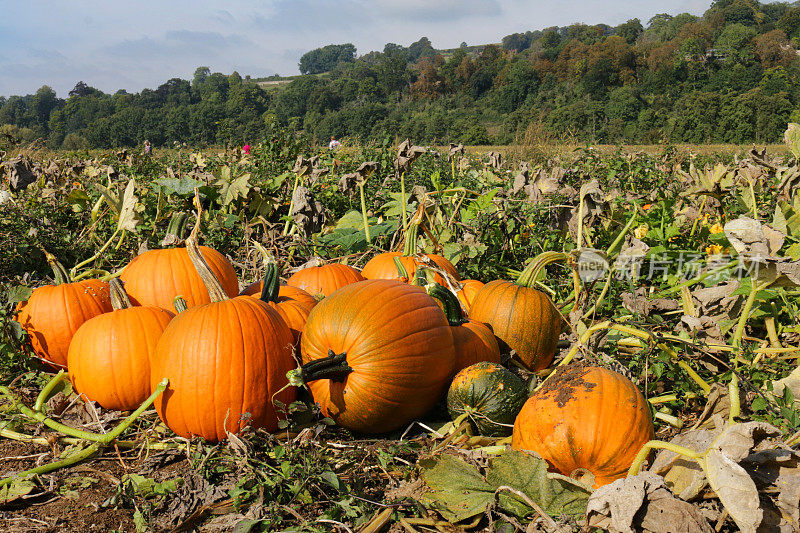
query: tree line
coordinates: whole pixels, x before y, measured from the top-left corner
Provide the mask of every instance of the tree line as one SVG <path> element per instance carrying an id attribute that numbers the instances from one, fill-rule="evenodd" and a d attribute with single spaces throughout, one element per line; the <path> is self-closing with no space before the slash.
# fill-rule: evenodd
<path id="1" fill-rule="evenodd" d="M 637 18 L 616 26 L 575 24 L 506 35 L 496 44 L 436 50 L 426 36 L 407 47 L 389 42 L 383 49 L 358 56 L 352 43 L 325 46 L 302 55 L 299 66 L 302 74 L 281 85 L 261 87 L 256 80 L 212 72 L 206 67 L 198 68 L 192 80 L 171 79 L 154 90 L 106 94 L 80 81 L 64 100 L 47 86 L 28 96 L 0 97 L 0 142 L 27 142 L 39 138 L 54 148 L 133 146 L 147 139 L 156 146 L 187 142 L 196 145 L 255 142 L 269 135 L 274 127 L 287 127 L 324 140 L 332 136 L 365 140 L 391 136 L 408 137 L 424 143 L 456 141 L 471 144 L 560 141 L 615 143 L 712 142 L 748 143 L 777 141 L 789 121 L 800 122 L 800 2 L 761 3 L 756 0 L 716 0 L 702 16 L 657 14 L 644 25 Z"/>

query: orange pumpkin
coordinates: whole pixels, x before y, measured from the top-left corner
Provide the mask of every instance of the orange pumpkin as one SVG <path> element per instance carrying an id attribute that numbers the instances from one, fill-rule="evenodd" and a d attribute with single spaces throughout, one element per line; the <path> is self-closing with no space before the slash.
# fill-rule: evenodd
<path id="1" fill-rule="evenodd" d="M 460 281 L 460 289 L 455 293 L 462 306 L 467 312 L 469 312 L 476 295 L 484 285 L 484 283 L 477 280 L 469 279 Z"/>
<path id="2" fill-rule="evenodd" d="M 500 348 L 509 348 L 514 350 L 520 363 L 529 370 L 540 370 L 549 366 L 555 355 L 563 321 L 560 313 L 546 294 L 531 287 L 534 263 L 522 273 L 516 282 L 497 280 L 488 283 L 477 292 L 470 308 L 470 318 L 489 325 L 498 339 L 505 345 Z"/>
<path id="3" fill-rule="evenodd" d="M 300 270 L 292 275 L 287 281 L 287 285 L 294 286 L 303 290 L 312 295 L 324 298 L 336 290 L 346 285 L 360 281 L 365 279 L 358 270 L 350 266 L 338 263 L 331 263 L 305 268 Z"/>
<path id="4" fill-rule="evenodd" d="M 425 287 L 428 294 L 442 302 L 445 314 L 450 324 L 453 337 L 455 357 L 454 375 L 463 369 L 479 362 L 488 362 L 499 363 L 501 359 L 500 349 L 495 337 L 490 328 L 483 323 L 464 318 L 459 301 L 453 293 L 438 284 L 430 284 Z"/>
<path id="5" fill-rule="evenodd" d="M 208 292 L 193 265 L 185 247 L 148 251 L 135 257 L 125 268 L 119 278 L 125 283 L 126 291 L 135 305 L 156 306 L 171 311 L 173 299 L 179 295 L 183 297 L 189 308 L 211 302 Z M 236 274 L 231 264 L 224 255 L 209 247 L 201 246 L 202 255 L 221 284 L 226 294 L 230 297 L 236 296 L 239 290 Z"/>
<path id="6" fill-rule="evenodd" d="M 318 303 L 318 300 L 304 290 L 288 285 L 280 285 L 278 291 L 279 289 L 278 298 L 283 298 L 301 301 L 311 306 L 312 307 Z M 263 290 L 264 283 L 262 279 L 249 285 L 243 290 L 241 291 L 240 295 L 246 295 L 260 297 Z"/>
<path id="7" fill-rule="evenodd" d="M 454 353 L 451 329 L 441 309 L 422 289 L 394 280 L 368 280 L 345 286 L 320 302 L 311 312 L 300 343 L 304 366 L 294 372 L 293 384 L 307 383 L 322 412 L 334 419 L 340 426 L 365 433 L 382 433 L 400 428 L 426 412 L 438 401 L 449 382 L 454 363 Z"/>
<path id="8" fill-rule="evenodd" d="M 191 308 L 178 314 L 167 327 L 157 345 L 151 368 L 151 386 L 155 387 L 164 378 L 169 378 L 169 386 L 154 404 L 159 416 L 172 431 L 183 437 L 200 436 L 215 443 L 226 438 L 227 432 L 236 433 L 246 426 L 259 427 L 273 432 L 278 426 L 278 414 L 272 399 L 288 404 L 295 399 L 296 389 L 287 386 L 286 373 L 295 366 L 292 354 L 293 335 L 280 315 L 267 304 L 249 296 L 229 298 L 197 249 L 195 231 L 186 242 L 190 258 L 208 288 L 210 303 Z"/>
<path id="9" fill-rule="evenodd" d="M 294 346 L 298 346 L 300 338 L 310 312 L 317 303 L 317 299 L 311 298 L 312 304 L 304 299 L 294 299 L 280 294 L 279 280 L 277 263 L 273 259 L 265 256 L 266 261 L 263 287 L 260 299 L 278 312 L 284 320 L 293 334 Z"/>
<path id="10" fill-rule="evenodd" d="M 111 299 L 114 310 L 95 317 L 84 323 L 76 332 L 69 347 L 68 358 L 69 375 L 75 389 L 78 393 L 108 409 L 123 410 L 135 410 L 151 394 L 150 377 L 150 360 L 154 353 L 157 342 L 174 315 L 170 312 L 158 307 L 132 307 L 118 278 L 111 281 Z"/>
<path id="11" fill-rule="evenodd" d="M 376 255 L 362 269 L 361 275 L 367 279 L 384 279 L 399 280 L 414 284 L 417 269 L 422 266 L 433 267 L 444 272 L 455 280 L 460 280 L 458 272 L 449 260 L 437 254 L 427 254 L 415 255 L 417 251 L 417 236 L 422 217 L 421 208 L 412 219 L 406 231 L 403 252 L 387 252 Z M 444 278 L 440 273 L 435 273 L 434 282 L 441 284 L 447 284 Z M 400 261 L 406 276 L 400 272 L 396 263 L 396 258 Z"/>
<path id="12" fill-rule="evenodd" d="M 625 476 L 636 455 L 645 443 L 653 439 L 654 431 L 649 405 L 637 387 L 626 377 L 605 368 L 579 365 L 571 365 L 558 368 L 542 387 L 527 400 L 517 418 L 513 429 L 512 446 L 517 449 L 534 451 L 547 461 L 552 469 L 565 475 L 578 475 L 587 470 L 594 477 L 593 484 L 597 488 Z"/>
<path id="13" fill-rule="evenodd" d="M 15 311 L 15 318 L 26 331 L 32 348 L 36 355 L 54 367 L 66 368 L 70 343 L 78 328 L 89 319 L 112 310 L 108 284 L 95 279 L 69 283 L 69 277 L 64 269 L 51 254 L 46 253 L 47 260 L 54 269 L 56 284 L 44 286 L 35 289 L 27 300 L 18 304 Z"/>

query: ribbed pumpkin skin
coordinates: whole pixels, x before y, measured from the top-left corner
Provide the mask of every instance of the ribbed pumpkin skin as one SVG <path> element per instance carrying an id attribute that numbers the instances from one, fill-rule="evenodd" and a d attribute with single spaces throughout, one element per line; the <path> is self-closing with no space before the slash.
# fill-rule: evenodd
<path id="1" fill-rule="evenodd" d="M 468 411 L 472 413 L 471 420 L 482 436 L 509 436 L 512 432 L 512 426 L 518 413 L 527 399 L 527 388 L 522 380 L 499 364 L 491 362 L 480 362 L 463 369 L 455 376 L 448 391 L 447 400 L 448 412 L 453 419 Z"/>
<path id="2" fill-rule="evenodd" d="M 368 280 L 343 287 L 317 305 L 310 314 L 301 341 L 303 363 L 327 357 L 330 349 L 337 354 L 346 353 L 347 364 L 354 370 L 340 383 L 325 379 L 308 383 L 315 401 L 319 403 L 324 413 L 346 428 L 365 433 L 383 433 L 402 427 L 432 408 L 446 387 L 454 364 L 453 342 L 449 324 L 442 310 L 422 289 L 393 280 Z"/>
<path id="3" fill-rule="evenodd" d="M 150 375 L 150 360 L 153 356 L 159 338 L 173 317 L 173 313 L 156 307 L 132 307 L 117 310 L 97 316 L 84 323 L 75 334 L 70 345 L 68 359 L 69 376 L 77 392 L 107 409 L 122 410 L 135 410 L 151 394 Z"/>
<path id="4" fill-rule="evenodd" d="M 292 286 L 284 285 L 279 286 L 279 299 L 286 299 L 297 300 L 306 303 L 312 307 L 318 303 L 318 300 L 303 290 Z M 248 285 L 239 295 L 245 295 L 254 296 L 257 298 L 261 295 L 263 288 L 263 280 Z"/>
<path id="5" fill-rule="evenodd" d="M 110 312 L 112 308 L 108 284 L 97 280 L 86 280 L 78 282 L 44 286 L 35 289 L 27 301 L 19 303 L 16 310 L 16 319 L 26 331 L 34 351 L 39 357 L 61 368 L 66 368 L 69 346 L 74 334 L 83 323 L 95 316 Z"/>
<path id="6" fill-rule="evenodd" d="M 226 439 L 226 429 L 234 434 L 245 426 L 262 427 L 269 431 L 277 430 L 278 419 L 271 396 L 287 384 L 286 373 L 296 366 L 292 357 L 292 334 L 277 312 L 259 300 L 248 296 L 195 307 L 181 313 L 173 319 L 158 342 L 151 368 L 151 387 L 155 387 L 165 377 L 171 381 L 165 392 L 157 398 L 154 405 L 161 419 L 173 431 L 182 437 L 201 436 L 212 443 Z M 288 387 L 275 397 L 288 405 L 296 396 L 296 388 Z"/>
<path id="7" fill-rule="evenodd" d="M 474 298 L 469 314 L 471 319 L 490 325 L 496 337 L 514 350 L 522 363 L 530 370 L 540 370 L 546 368 L 552 361 L 555 355 L 562 322 L 560 314 L 546 294 L 535 289 L 521 286 L 502 280 L 495 280 L 485 285 Z"/>
<path id="8" fill-rule="evenodd" d="M 418 266 L 425 266 L 413 257 L 407 256 L 403 256 L 401 252 L 385 252 L 377 255 L 367 262 L 362 270 L 361 275 L 366 279 L 379 279 L 400 280 L 397 267 L 394 262 L 394 258 L 398 257 L 406 270 L 409 277 L 409 281 L 413 281 Z M 432 254 L 426 254 L 427 257 L 440 268 L 452 276 L 457 280 L 461 280 L 457 271 L 450 261 L 440 255 Z M 436 282 L 445 285 L 447 284 L 440 274 L 435 274 L 434 278 Z"/>
<path id="9" fill-rule="evenodd" d="M 266 303 L 279 314 L 289 328 L 294 339 L 293 346 L 298 346 L 303 331 L 309 315 L 314 306 L 305 301 L 281 297 L 279 295 L 279 300 L 277 303 L 269 302 Z"/>
<path id="10" fill-rule="evenodd" d="M 331 263 L 322 266 L 305 268 L 292 275 L 287 281 L 287 285 L 294 286 L 301 289 L 314 296 L 318 296 L 327 297 L 333 292 L 346 285 L 360 281 L 365 279 L 358 270 L 350 266 L 338 263 Z"/>
<path id="11" fill-rule="evenodd" d="M 120 277 L 125 285 L 125 289 L 134 305 L 154 306 L 173 311 L 173 299 L 179 295 L 183 297 L 189 308 L 199 305 L 210 303 L 208 292 L 190 260 L 186 249 L 182 247 L 148 251 L 135 257 L 126 267 Z M 201 252 L 228 296 L 233 297 L 237 295 L 239 290 L 236 274 L 230 262 L 220 253 L 212 248 L 200 246 Z"/>
<path id="12" fill-rule="evenodd" d="M 469 312 L 476 295 L 485 284 L 481 281 L 469 279 L 460 281 L 462 288 L 456 292 L 456 295 L 466 311 Z"/>
<path id="13" fill-rule="evenodd" d="M 645 443 L 653 439 L 654 430 L 649 407 L 644 397 L 632 382 L 620 374 L 603 368 L 573 365 L 559 368 L 543 387 L 528 399 L 517 418 L 513 429 L 512 448 L 534 451 L 547 461 L 552 468 L 566 476 L 578 469 L 586 469 L 595 476 L 595 488 L 625 476 L 635 456 Z"/>
<path id="14" fill-rule="evenodd" d="M 456 363 L 454 369 L 454 374 L 471 365 L 484 361 L 499 363 L 501 359 L 500 349 L 494 334 L 484 323 L 469 320 L 460 326 L 452 327 Z"/>

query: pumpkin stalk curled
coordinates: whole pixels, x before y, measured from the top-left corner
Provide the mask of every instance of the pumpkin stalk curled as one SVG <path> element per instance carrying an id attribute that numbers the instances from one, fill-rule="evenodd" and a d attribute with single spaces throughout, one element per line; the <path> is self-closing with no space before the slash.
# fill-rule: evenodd
<path id="1" fill-rule="evenodd" d="M 199 223 L 193 229 L 189 237 L 186 241 L 186 248 L 190 259 L 197 271 L 207 289 L 212 302 L 221 302 L 229 299 L 220 282 L 209 266 L 206 260 L 200 252 L 197 241 L 197 237 L 199 232 Z"/>
<path id="2" fill-rule="evenodd" d="M 128 309 L 133 306 L 128 296 L 123 287 L 122 283 L 117 277 L 109 281 L 111 303 L 114 310 Z"/>
<path id="3" fill-rule="evenodd" d="M 313 381 L 328 379 L 333 382 L 340 383 L 344 382 L 347 375 L 353 372 L 353 368 L 347 364 L 346 353 L 336 354 L 333 350 L 329 350 L 329 354 L 327 357 L 308 362 L 300 367 L 287 373 L 287 377 L 291 385 L 299 387 Z"/>
<path id="4" fill-rule="evenodd" d="M 467 322 L 465 318 L 460 304 L 456 297 L 448 290 L 439 284 L 433 283 L 428 283 L 425 287 L 426 292 L 432 297 L 442 302 L 445 314 L 451 326 L 456 327 L 460 326 Z"/>

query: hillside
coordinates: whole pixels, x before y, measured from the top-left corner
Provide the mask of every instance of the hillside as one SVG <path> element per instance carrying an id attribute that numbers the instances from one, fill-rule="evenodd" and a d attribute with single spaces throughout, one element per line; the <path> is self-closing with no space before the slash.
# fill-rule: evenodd
<path id="1" fill-rule="evenodd" d="M 541 28 L 502 37 L 498 43 L 436 50 L 425 36 L 408 47 L 388 42 L 383 49 L 358 55 L 353 44 L 327 45 L 300 57 L 300 76 L 255 79 L 198 68 L 192 81 L 173 78 L 155 89 L 132 94 L 122 90 L 110 95 L 81 83 L 62 100 L 46 85 L 33 95 L 0 98 L 0 143 L 27 142 L 39 138 L 50 146 L 63 148 L 130 146 L 148 139 L 156 145 L 179 143 L 212 144 L 254 142 L 270 134 L 269 123 L 288 127 L 322 140 L 331 136 L 370 139 L 409 137 L 417 142 L 487 144 L 569 142 L 626 143 L 761 143 L 778 141 L 788 121 L 800 121 L 800 5 L 796 2 L 761 3 L 754 0 L 716 0 L 700 18 L 686 13 L 656 15 L 644 24 L 635 18 L 617 26 L 576 24 L 564 27 Z"/>

